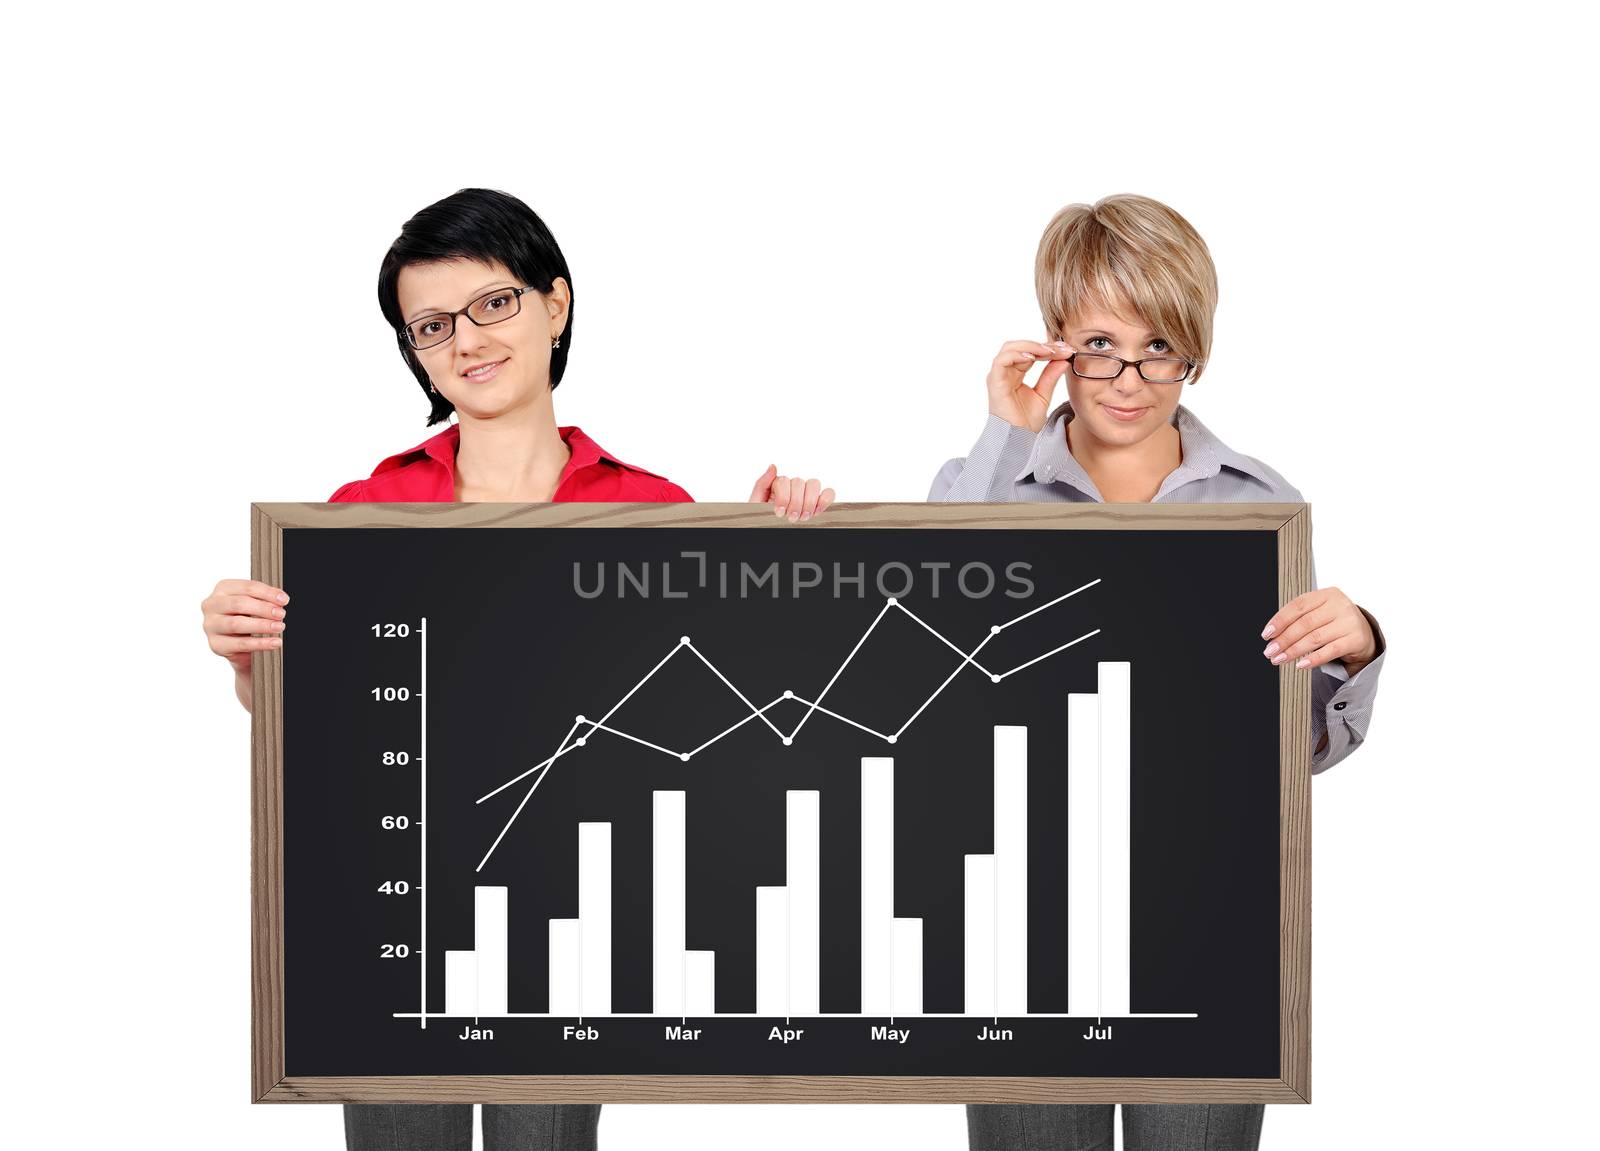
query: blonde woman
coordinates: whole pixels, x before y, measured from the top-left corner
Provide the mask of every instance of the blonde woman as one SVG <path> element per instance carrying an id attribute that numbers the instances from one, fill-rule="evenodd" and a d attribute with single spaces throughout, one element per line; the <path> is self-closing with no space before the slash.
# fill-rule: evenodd
<path id="1" fill-rule="evenodd" d="M 931 484 L 930 501 L 1037 502 L 1301 502 L 1302 494 L 1270 466 L 1229 448 L 1180 402 L 1185 388 L 1201 380 L 1210 352 L 1218 283 L 1210 254 L 1198 232 L 1176 211 L 1145 196 L 1118 195 L 1061 209 L 1046 227 L 1036 258 L 1036 291 L 1046 330 L 1044 341 L 1016 340 L 1002 344 L 987 376 L 989 419 L 967 457 L 948 461 Z M 1313 773 L 1321 773 L 1355 751 L 1366 735 L 1386 646 L 1376 620 L 1339 588 L 1317 588 L 1313 560 L 1310 592 L 1291 600 L 1240 643 L 1263 642 L 1262 656 L 1275 665 L 1314 669 L 1311 730 Z M 1103 1149 L 1113 1147 L 1114 1105 L 990 1105 L 968 1107 L 969 1146 L 982 1151 Z M 1122 1105 L 1126 1151 L 1241 1151 L 1259 1146 L 1263 1105 Z M 1049 400 L 1062 381 L 1069 399 L 1051 412 Z M 1024 377 L 1038 363 L 1044 368 L 1031 386 Z"/>

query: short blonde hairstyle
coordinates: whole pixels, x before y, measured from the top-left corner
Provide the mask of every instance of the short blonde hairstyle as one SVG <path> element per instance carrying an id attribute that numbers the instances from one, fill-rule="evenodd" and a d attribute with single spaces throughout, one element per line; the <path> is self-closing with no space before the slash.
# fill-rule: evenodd
<path id="1" fill-rule="evenodd" d="M 1197 380 L 1210 351 L 1218 284 L 1210 252 L 1197 231 L 1176 211 L 1149 197 L 1119 193 L 1090 204 L 1072 204 L 1057 212 L 1045 230 L 1036 255 L 1036 293 L 1050 338 L 1065 339 L 1069 322 L 1091 308 L 1107 311 L 1129 321 L 1140 320 L 1171 345 L 1176 353 L 1194 363 Z"/>

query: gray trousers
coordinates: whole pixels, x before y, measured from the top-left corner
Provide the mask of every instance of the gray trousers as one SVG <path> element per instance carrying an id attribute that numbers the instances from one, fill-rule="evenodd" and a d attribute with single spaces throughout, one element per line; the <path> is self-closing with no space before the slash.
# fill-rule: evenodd
<path id="1" fill-rule="evenodd" d="M 971 1151 L 1112 1151 L 1115 1104 L 1095 1105 L 973 1105 L 966 1108 Z M 1123 1105 L 1124 1151 L 1256 1151 L 1264 1114 L 1264 1105 L 1145 1105 Z M 346 1105 L 343 1111 L 348 1151 L 472 1151 L 472 1105 Z M 484 1151 L 596 1151 L 599 1105 L 496 1105 L 483 1105 Z"/>
<path id="2" fill-rule="evenodd" d="M 1113 1125 L 1115 1104 L 1057 1105 L 970 1105 L 966 1108 L 970 1151 L 1113 1151 Z M 1253 1151 L 1258 1147 L 1265 1105 L 1121 1104 L 1124 1151 Z"/>
<path id="3" fill-rule="evenodd" d="M 473 1104 L 346 1104 L 343 1112 L 348 1151 L 472 1151 Z M 600 1110 L 599 1105 L 519 1105 L 485 1104 L 481 1107 L 484 1151 L 595 1151 Z"/>

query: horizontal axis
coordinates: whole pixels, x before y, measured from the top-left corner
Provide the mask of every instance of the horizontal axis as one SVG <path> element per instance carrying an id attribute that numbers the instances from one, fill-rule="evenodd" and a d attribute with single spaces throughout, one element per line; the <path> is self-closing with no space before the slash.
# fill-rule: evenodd
<path id="1" fill-rule="evenodd" d="M 430 1019 L 514 1019 L 521 1018 L 578 1021 L 600 1019 L 654 1019 L 666 1021 L 689 1019 L 703 1020 L 734 1019 L 799 1020 L 822 1019 L 893 1020 L 916 1019 L 957 1019 L 1023 1022 L 1032 1019 L 1116 1020 L 1149 1018 L 1182 1019 L 1198 1019 L 1198 1013 L 1137 1013 L 1117 1015 L 1050 1013 L 1004 1016 L 961 1013 L 926 1013 L 886 1015 L 880 1016 L 855 1013 L 827 1013 L 783 1016 L 753 1013 L 718 1013 L 711 1015 L 693 1015 L 642 1013 L 586 1013 L 582 1015 L 562 1015 L 546 1013 L 524 1013 L 474 1014 L 430 1012 L 425 1016 Z M 420 1018 L 419 1012 L 395 1012 L 393 1018 Z"/>

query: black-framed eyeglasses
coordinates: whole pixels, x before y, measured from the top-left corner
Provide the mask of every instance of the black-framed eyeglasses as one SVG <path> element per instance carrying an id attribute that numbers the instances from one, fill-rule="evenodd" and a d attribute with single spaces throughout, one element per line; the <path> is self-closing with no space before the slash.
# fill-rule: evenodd
<path id="1" fill-rule="evenodd" d="M 432 313 L 412 321 L 399 330 L 399 336 L 415 350 L 424 350 L 446 342 L 454 336 L 456 317 L 464 315 L 476 325 L 485 326 L 505 321 L 520 313 L 520 297 L 525 293 L 538 290 L 531 287 L 497 288 L 474 299 L 464 308 L 452 313 Z"/>
<path id="2" fill-rule="evenodd" d="M 1193 369 L 1192 362 L 1181 358 L 1150 358 L 1134 361 L 1125 360 L 1118 357 L 1101 354 L 1076 353 L 1067 359 L 1074 374 L 1085 379 L 1114 379 L 1121 375 L 1125 367 L 1134 366 L 1143 380 L 1155 383 L 1171 383 L 1184 381 Z"/>

